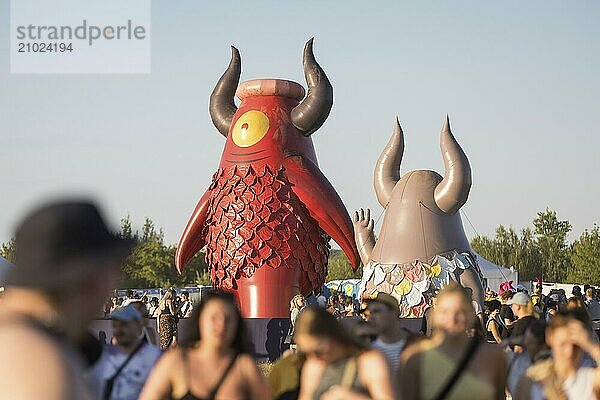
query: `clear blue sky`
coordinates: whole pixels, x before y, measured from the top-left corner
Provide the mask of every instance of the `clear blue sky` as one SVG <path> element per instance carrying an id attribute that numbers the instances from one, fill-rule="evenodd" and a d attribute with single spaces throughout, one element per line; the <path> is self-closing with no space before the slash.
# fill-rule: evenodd
<path id="1" fill-rule="evenodd" d="M 327 123 L 313 135 L 321 167 L 351 211 L 359 207 L 371 207 L 377 217 L 381 212 L 372 187 L 372 168 L 392 129 L 394 118 L 398 114 L 407 138 L 402 172 L 418 168 L 444 170 L 439 148 L 439 133 L 445 113 L 450 114 L 454 134 L 470 159 L 475 178 L 469 200 L 464 209 L 480 234 L 491 234 L 499 223 L 522 228 L 541 210 L 548 206 L 573 223 L 575 235 L 600 221 L 599 151 L 600 147 L 600 1 L 413 2 L 303 1 L 204 2 L 193 0 L 152 1 L 152 73 L 148 75 L 10 75 L 9 70 L 9 0 L 0 0 L 0 241 L 7 241 L 22 213 L 42 199 L 68 194 L 86 194 L 98 199 L 116 228 L 119 219 L 129 213 L 138 227 L 147 215 L 163 228 L 168 242 L 176 242 L 195 204 L 208 185 L 217 166 L 224 142 L 211 123 L 207 112 L 209 93 L 230 59 L 229 44 L 235 44 L 242 52 L 243 78 L 280 77 L 303 82 L 301 52 L 305 40 L 315 35 L 315 54 L 335 87 L 335 104 Z M 470 237 L 475 233 L 465 221 L 465 230 Z"/>

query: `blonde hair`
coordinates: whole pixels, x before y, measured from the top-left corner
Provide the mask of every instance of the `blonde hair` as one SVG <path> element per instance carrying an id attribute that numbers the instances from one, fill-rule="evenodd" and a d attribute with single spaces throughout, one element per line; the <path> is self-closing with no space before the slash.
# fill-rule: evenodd
<path id="1" fill-rule="evenodd" d="M 438 305 L 443 301 L 445 297 L 452 295 L 459 295 L 462 302 L 464 311 L 466 312 L 469 319 L 469 324 L 476 320 L 475 311 L 473 306 L 471 297 L 465 288 L 459 284 L 455 282 L 451 282 L 442 288 L 437 296 L 436 303 Z M 436 314 L 436 310 L 434 307 L 433 313 Z"/>
<path id="2" fill-rule="evenodd" d="M 518 305 L 521 307 L 525 308 L 526 316 L 534 316 L 536 319 L 540 317 L 539 316 L 535 309 L 535 307 L 532 301 L 530 299 L 526 305 Z"/>
<path id="3" fill-rule="evenodd" d="M 167 300 L 171 300 L 174 298 L 175 292 L 173 288 L 171 288 L 167 290 L 160 300 L 158 308 L 162 310 L 164 307 L 167 301 Z"/>
<path id="4" fill-rule="evenodd" d="M 459 294 L 464 304 L 466 309 L 474 311 L 472 301 L 470 296 L 465 288 L 459 284 L 454 282 L 451 282 L 442 288 L 437 296 L 437 302 L 439 303 L 441 299 L 451 294 Z"/>
<path id="5" fill-rule="evenodd" d="M 301 308 L 297 305 L 297 301 L 300 299 L 304 300 L 304 296 L 303 298 L 302 294 L 296 294 L 290 301 L 290 311 L 294 310 L 295 309 L 299 309 Z"/>

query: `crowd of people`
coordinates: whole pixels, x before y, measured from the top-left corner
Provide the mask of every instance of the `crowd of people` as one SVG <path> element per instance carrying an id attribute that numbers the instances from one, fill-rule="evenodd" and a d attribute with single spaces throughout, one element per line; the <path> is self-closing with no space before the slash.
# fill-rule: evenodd
<path id="1" fill-rule="evenodd" d="M 127 306 L 132 305 L 139 311 L 144 320 L 151 319 L 156 319 L 156 330 L 145 321 L 144 334 L 148 336 L 150 344 L 159 345 L 161 350 L 165 350 L 171 346 L 175 346 L 177 342 L 178 323 L 180 319 L 191 317 L 194 306 L 187 291 L 183 290 L 179 296 L 174 288 L 169 288 L 160 299 L 157 297 L 150 297 L 145 293 L 138 297 L 132 289 L 127 290 L 124 297 L 113 296 L 105 303 L 103 311 L 104 318 L 110 319 L 114 312 Z"/>
<path id="2" fill-rule="evenodd" d="M 0 399 L 94 400 L 211 399 L 298 399 L 302 400 L 405 399 L 600 399 L 600 348 L 596 324 L 600 314 L 599 292 L 593 287 L 575 288 L 569 297 L 560 289 L 543 296 L 541 284 L 530 295 L 524 287 L 504 288 L 497 293 L 487 290 L 484 307 L 473 301 L 471 292 L 454 282 L 429 297 L 430 304 L 420 333 L 404 328 L 396 297 L 382 293 L 361 302 L 339 293 L 318 297 L 312 306 L 299 294 L 290 303 L 291 330 L 285 339 L 290 348 L 265 371 L 258 366 L 248 344 L 248 337 L 238 305 L 231 294 L 215 291 L 203 295 L 200 304 L 192 305 L 187 295 L 168 290 L 159 300 L 128 293 L 124 299 L 112 299 L 105 306 L 112 328 L 112 340 L 92 336 L 87 328 L 105 301 L 105 295 L 116 283 L 122 263 L 133 243 L 110 233 L 94 204 L 69 202 L 46 205 L 27 217 L 16 232 L 18 268 L 12 270 L 0 300 L 0 341 L 5 344 L 0 355 Z M 177 333 L 177 318 L 188 318 L 190 329 Z M 147 321 L 153 314 L 157 319 L 159 339 Z"/>

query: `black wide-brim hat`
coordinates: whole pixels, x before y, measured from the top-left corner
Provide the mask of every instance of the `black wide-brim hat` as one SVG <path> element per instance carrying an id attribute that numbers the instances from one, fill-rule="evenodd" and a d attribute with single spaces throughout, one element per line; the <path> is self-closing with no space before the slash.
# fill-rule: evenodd
<path id="1" fill-rule="evenodd" d="M 17 228 L 15 236 L 16 252 L 15 267 L 11 270 L 7 280 L 7 285 L 43 288 L 57 288 L 80 282 L 86 277 L 103 270 L 110 273 L 119 267 L 132 250 L 135 241 L 120 237 L 109 230 L 97 207 L 90 201 L 59 201 L 44 205 L 30 213 Z"/>

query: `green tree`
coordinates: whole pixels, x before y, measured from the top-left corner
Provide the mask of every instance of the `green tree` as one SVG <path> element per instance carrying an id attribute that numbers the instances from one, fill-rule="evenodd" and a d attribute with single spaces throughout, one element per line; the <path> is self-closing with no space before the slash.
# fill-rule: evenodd
<path id="1" fill-rule="evenodd" d="M 360 279 L 362 274 L 361 268 L 359 268 L 355 271 L 353 270 L 348 258 L 342 250 L 333 249 L 330 253 L 328 263 L 328 272 L 326 277 L 326 281 L 349 279 Z"/>
<path id="2" fill-rule="evenodd" d="M 141 231 L 133 231 L 130 218 L 126 217 L 122 221 L 120 236 L 132 239 L 136 242 L 134 249 L 123 265 L 121 287 L 157 287 L 184 286 L 190 284 L 210 284 L 210 278 L 204 258 L 204 254 L 200 253 L 193 258 L 181 275 L 177 273 L 174 263 L 176 246 L 164 244 L 164 235 L 162 230 L 157 230 L 150 218 L 146 219 Z"/>
<path id="3" fill-rule="evenodd" d="M 520 280 L 532 280 L 539 276 L 542 280 L 553 282 L 565 282 L 567 278 L 567 272 L 570 266 L 570 259 L 571 249 L 566 239 L 572 225 L 567 220 L 558 220 L 556 212 L 546 209 L 545 211 L 539 212 L 533 222 L 534 229 L 527 227 L 518 235 L 512 227 L 508 229 L 501 225 L 496 229 L 494 238 L 489 238 L 485 236 L 477 236 L 472 240 L 471 245 L 481 256 L 499 265 L 515 267 L 518 271 Z"/>
<path id="4" fill-rule="evenodd" d="M 126 239 L 137 239 L 137 236 L 134 236 L 134 232 L 133 231 L 131 222 L 130 217 L 128 214 L 127 216 L 121 219 L 121 229 L 119 233 L 119 236 Z"/>
<path id="5" fill-rule="evenodd" d="M 567 242 L 567 236 L 572 228 L 570 222 L 566 220 L 558 220 L 556 212 L 548 209 L 542 212 L 538 212 L 537 217 L 533 220 L 535 239 L 539 250 L 542 256 L 543 269 L 542 280 L 553 282 L 565 282 L 568 274 L 568 270 L 570 266 L 570 248 Z"/>
<path id="6" fill-rule="evenodd" d="M 590 230 L 585 230 L 581 235 L 578 240 L 574 242 L 572 247 L 571 262 L 572 267 L 568 270 L 568 281 L 572 283 L 600 285 L 600 228 L 597 224 Z"/>
<path id="7" fill-rule="evenodd" d="M 13 238 L 12 237 L 10 241 L 6 243 L 2 243 L 0 246 L 0 256 L 13 263 L 15 262 L 16 256 L 16 246 L 15 239 Z"/>

